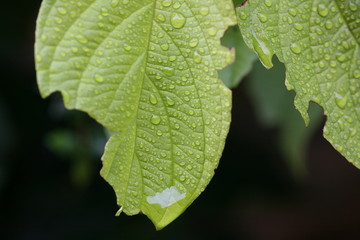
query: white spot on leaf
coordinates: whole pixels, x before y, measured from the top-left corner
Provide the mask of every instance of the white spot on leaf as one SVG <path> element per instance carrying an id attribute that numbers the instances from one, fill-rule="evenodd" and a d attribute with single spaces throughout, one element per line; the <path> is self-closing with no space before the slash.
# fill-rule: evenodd
<path id="1" fill-rule="evenodd" d="M 147 199 L 148 203 L 151 204 L 158 204 L 162 207 L 160 208 L 165 208 L 170 206 L 175 203 L 181 200 L 186 197 L 186 193 L 183 193 L 181 194 L 178 189 L 174 186 L 171 187 L 166 189 L 160 193 L 157 193 L 153 196 L 148 196 Z"/>

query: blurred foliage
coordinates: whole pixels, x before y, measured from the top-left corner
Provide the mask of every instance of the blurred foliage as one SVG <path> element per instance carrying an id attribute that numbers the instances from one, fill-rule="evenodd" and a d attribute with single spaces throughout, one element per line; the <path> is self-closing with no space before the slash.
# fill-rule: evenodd
<path id="1" fill-rule="evenodd" d="M 312 121 L 307 128 L 299 112 L 294 108 L 294 101 L 295 93 L 287 90 L 285 86 L 285 66 L 277 60 L 274 61 L 275 67 L 269 70 L 265 69 L 257 59 L 257 57 L 245 44 L 239 30 L 236 25 L 228 30 L 222 40 L 223 45 L 236 48 L 236 58 L 235 62 L 219 72 L 220 77 L 229 88 L 233 88 L 237 86 L 250 71 L 252 71 L 249 83 L 249 92 L 256 110 L 258 121 L 265 127 L 279 129 L 278 146 L 288 163 L 295 177 L 299 180 L 306 174 L 306 153 L 309 142 L 314 133 L 319 127 L 322 120 L 321 116 L 322 110 L 318 105 L 311 103 L 309 110 L 309 114 Z M 256 65 L 252 65 L 256 60 Z"/>
<path id="2" fill-rule="evenodd" d="M 247 74 L 251 71 L 253 64 L 257 58 L 256 54 L 247 47 L 237 26 L 233 26 L 227 30 L 222 40 L 222 44 L 227 47 L 231 48 L 235 48 L 235 62 L 231 64 L 222 70 L 219 71 L 219 75 L 220 77 L 227 87 L 232 88 L 236 87 Z"/>
<path id="3" fill-rule="evenodd" d="M 281 150 L 293 173 L 298 178 L 303 178 L 307 171 L 306 166 L 307 153 L 309 143 L 315 132 L 323 121 L 322 114 L 322 108 L 314 103 L 310 104 L 309 113 L 311 121 L 308 127 L 305 126 L 305 123 L 300 114 L 294 107 L 294 102 L 295 92 L 286 90 L 285 83 L 285 69 L 283 64 L 276 59 L 273 68 L 269 70 L 265 69 L 259 61 L 254 66 L 249 83 L 249 92 L 256 111 L 258 121 L 264 126 L 270 128 L 275 128 L 279 129 L 278 146 Z"/>
<path id="4" fill-rule="evenodd" d="M 84 113 L 80 113 L 76 111 L 70 111 L 66 110 L 58 93 L 52 100 L 49 116 L 59 121 L 64 121 L 64 126 L 60 125 L 47 133 L 44 139 L 45 146 L 57 156 L 62 159 L 68 160 L 71 166 L 69 174 L 74 184 L 80 187 L 84 187 L 88 185 L 96 173 L 94 170 L 94 164 L 90 161 L 94 160 L 98 161 L 101 157 L 107 139 L 105 129 L 99 124 L 94 125 L 92 122 L 85 121 L 84 117 L 88 117 Z"/>

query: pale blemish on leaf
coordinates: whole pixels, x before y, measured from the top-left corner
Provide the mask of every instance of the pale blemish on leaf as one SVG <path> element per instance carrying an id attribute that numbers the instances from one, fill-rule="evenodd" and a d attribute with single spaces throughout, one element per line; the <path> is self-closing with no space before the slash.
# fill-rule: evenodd
<path id="1" fill-rule="evenodd" d="M 167 188 L 164 191 L 156 193 L 154 196 L 148 196 L 147 198 L 147 202 L 151 204 L 158 204 L 162 207 L 160 208 L 165 208 L 170 206 L 186 197 L 186 193 L 180 193 L 180 191 L 175 187 L 177 186 L 171 186 L 173 187 Z"/>

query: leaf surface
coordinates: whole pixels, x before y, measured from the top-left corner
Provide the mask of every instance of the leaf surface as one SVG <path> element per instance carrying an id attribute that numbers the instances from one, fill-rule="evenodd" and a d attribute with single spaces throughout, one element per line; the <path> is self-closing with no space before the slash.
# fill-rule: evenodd
<path id="1" fill-rule="evenodd" d="M 83 0 L 79 1 L 61 0 L 45 0 L 42 4 L 37 26 L 36 39 L 36 55 L 38 82 L 42 96 L 45 97 L 58 90 L 62 93 L 66 107 L 85 111 L 115 134 L 110 139 L 106 146 L 101 174 L 115 190 L 118 204 L 123 212 L 129 215 L 137 214 L 141 211 L 153 221 L 157 229 L 161 229 L 180 215 L 197 197 L 204 189 L 212 177 L 222 152 L 230 121 L 231 93 L 219 80 L 216 72 L 232 61 L 234 53 L 220 45 L 220 39 L 228 26 L 237 23 L 232 2 L 228 0 L 221 1 L 211 0 Z"/>
<path id="2" fill-rule="evenodd" d="M 286 69 L 286 85 L 288 89 L 296 91 L 295 105 L 307 123 L 309 122 L 308 111 L 309 100 L 315 102 L 322 106 L 327 117 L 327 121 L 324 131 L 325 138 L 354 165 L 360 168 L 360 48 L 360 0 L 314 0 L 291 1 L 269 0 L 250 0 L 237 8 L 238 22 L 245 41 L 250 48 L 256 51 L 264 66 L 268 68 L 272 67 L 271 59 L 273 54 L 277 55 L 280 61 L 285 63 Z"/>

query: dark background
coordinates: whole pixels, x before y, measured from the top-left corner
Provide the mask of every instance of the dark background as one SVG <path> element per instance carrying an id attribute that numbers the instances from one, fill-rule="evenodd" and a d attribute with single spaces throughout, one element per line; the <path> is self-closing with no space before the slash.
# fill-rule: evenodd
<path id="1" fill-rule="evenodd" d="M 55 94 L 45 100 L 41 99 L 36 84 L 33 56 L 35 21 L 40 4 L 39 0 L 3 1 L 0 8 L 1 36 L 0 41 L 1 65 L 0 104 L 0 239 L 28 240 L 63 239 L 238 239 L 250 240 L 360 239 L 360 171 L 344 159 L 322 136 L 322 127 L 317 129 L 305 155 L 307 174 L 300 179 L 294 177 L 277 147 L 278 129 L 262 127 L 255 115 L 255 111 L 248 92 L 249 77 L 234 92 L 233 120 L 225 150 L 215 177 L 205 191 L 189 208 L 185 213 L 162 231 L 156 232 L 151 222 L 144 216 L 128 217 L 124 215 L 113 217 L 117 209 L 115 195 L 109 185 L 99 176 L 101 151 L 106 141 L 104 130 L 84 113 L 64 110 L 59 94 Z"/>

